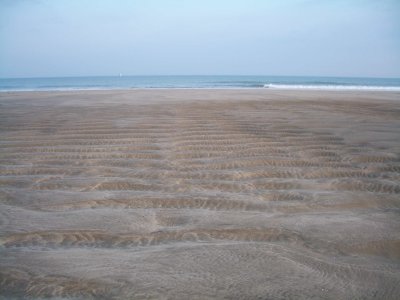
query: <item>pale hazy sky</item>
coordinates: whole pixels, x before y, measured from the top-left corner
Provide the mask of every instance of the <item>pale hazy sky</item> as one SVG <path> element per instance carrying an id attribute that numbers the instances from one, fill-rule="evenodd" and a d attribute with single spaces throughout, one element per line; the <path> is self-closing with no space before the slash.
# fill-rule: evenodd
<path id="1" fill-rule="evenodd" d="M 0 0 L 0 77 L 36 77 L 59 76 L 110 75 L 122 73 L 128 75 L 160 75 L 193 74 L 210 75 L 223 74 L 254 75 L 303 75 L 400 77 L 400 0 L 140 0 Z"/>

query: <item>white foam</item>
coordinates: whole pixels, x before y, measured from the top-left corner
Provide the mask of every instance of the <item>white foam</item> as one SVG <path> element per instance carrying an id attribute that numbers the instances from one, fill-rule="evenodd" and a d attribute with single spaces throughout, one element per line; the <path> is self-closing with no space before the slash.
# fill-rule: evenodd
<path id="1" fill-rule="evenodd" d="M 281 89 L 297 89 L 320 90 L 361 90 L 382 91 L 400 91 L 400 87 L 398 86 L 372 86 L 344 85 L 308 85 L 288 84 L 266 84 L 262 87 L 266 88 Z"/>

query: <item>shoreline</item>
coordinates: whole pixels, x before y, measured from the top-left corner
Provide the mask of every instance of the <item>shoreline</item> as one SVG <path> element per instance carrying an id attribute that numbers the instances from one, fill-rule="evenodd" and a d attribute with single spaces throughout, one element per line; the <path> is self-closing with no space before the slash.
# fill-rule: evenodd
<path id="1" fill-rule="evenodd" d="M 323 91 L 332 92 L 385 92 L 400 93 L 400 87 L 376 87 L 354 88 L 337 88 L 333 87 L 331 88 L 303 87 L 299 88 L 295 87 L 291 88 L 291 87 L 284 88 L 276 87 L 271 88 L 269 87 L 136 87 L 131 88 L 66 88 L 43 89 L 9 90 L 0 90 L 0 94 L 5 93 L 18 93 L 41 92 L 72 92 L 76 91 L 80 92 L 103 91 L 124 91 L 147 90 L 216 90 L 257 90 L 280 91 L 316 91 L 325 92 Z"/>
<path id="2" fill-rule="evenodd" d="M 249 88 L 243 89 L 206 89 L 202 88 L 196 89 L 181 89 L 162 88 L 158 89 L 132 89 L 110 90 L 81 90 L 59 91 L 9 92 L 0 93 L 0 102 L 12 104 L 16 101 L 34 105 L 40 104 L 57 105 L 57 101 L 62 101 L 66 105 L 72 105 L 83 106 L 99 104 L 147 104 L 164 103 L 168 102 L 175 103 L 184 102 L 184 103 L 208 101 L 225 102 L 227 101 L 232 102 L 253 100 L 258 101 L 299 101 L 307 99 L 311 101 L 327 102 L 332 101 L 353 101 L 361 102 L 365 101 L 372 102 L 396 102 L 400 101 L 400 92 L 394 91 L 368 91 L 356 90 L 352 91 L 346 90 L 341 91 L 335 90 L 322 90 L 264 89 Z M 25 101 L 30 98 L 29 102 Z"/>
<path id="3" fill-rule="evenodd" d="M 303 89 L 281 88 L 259 88 L 233 87 L 231 88 L 133 88 L 129 89 L 125 88 L 117 89 L 73 89 L 51 90 L 26 90 L 22 91 L 20 90 L 0 91 L 0 95 L 5 94 L 26 94 L 31 93 L 35 94 L 40 93 L 66 93 L 64 94 L 73 93 L 98 93 L 127 92 L 125 93 L 134 92 L 153 92 L 164 91 L 168 92 L 193 91 L 200 92 L 202 91 L 207 92 L 218 91 L 216 92 L 247 91 L 257 92 L 266 94 L 276 92 L 306 93 L 323 93 L 325 92 L 334 94 L 337 93 L 347 93 L 351 94 L 358 93 L 369 94 L 367 93 L 400 94 L 400 90 L 386 90 L 376 89 L 372 90 L 354 89 Z"/>

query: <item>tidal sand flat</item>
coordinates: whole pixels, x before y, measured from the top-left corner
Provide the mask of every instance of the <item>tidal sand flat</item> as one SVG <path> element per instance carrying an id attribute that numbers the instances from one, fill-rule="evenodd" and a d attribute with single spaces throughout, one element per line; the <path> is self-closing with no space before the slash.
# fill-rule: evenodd
<path id="1" fill-rule="evenodd" d="M 286 91 L 264 89 L 234 90 L 159 90 L 42 92 L 0 93 L 0 299 L 364 299 L 400 299 L 400 92 Z"/>

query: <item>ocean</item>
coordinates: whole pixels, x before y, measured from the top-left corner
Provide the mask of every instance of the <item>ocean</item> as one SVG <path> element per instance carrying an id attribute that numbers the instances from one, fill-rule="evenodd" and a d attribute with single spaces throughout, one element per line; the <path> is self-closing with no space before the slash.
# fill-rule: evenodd
<path id="1" fill-rule="evenodd" d="M 35 78 L 0 78 L 0 92 L 21 91 L 85 90 L 131 89 L 146 88 L 257 88 L 280 89 L 300 89 L 355 90 L 385 90 L 400 91 L 400 78 L 362 78 L 340 77 L 315 77 L 293 76 L 124 76 L 120 75 L 118 76 L 71 77 Z"/>

